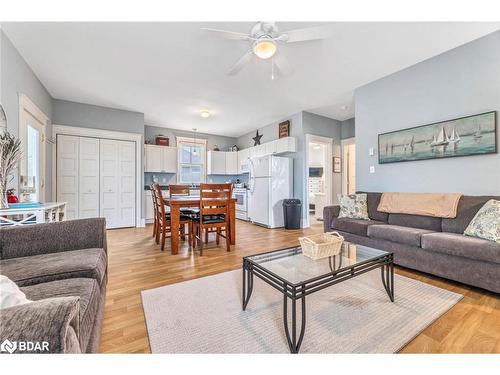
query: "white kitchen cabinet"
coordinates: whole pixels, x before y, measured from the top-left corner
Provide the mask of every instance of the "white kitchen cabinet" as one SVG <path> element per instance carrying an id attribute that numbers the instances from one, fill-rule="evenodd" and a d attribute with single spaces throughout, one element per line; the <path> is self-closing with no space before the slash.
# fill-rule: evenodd
<path id="1" fill-rule="evenodd" d="M 237 155 L 238 161 L 238 174 L 248 173 L 249 172 L 248 167 L 248 160 L 250 156 L 250 149 L 249 148 L 238 151 Z"/>
<path id="2" fill-rule="evenodd" d="M 207 175 L 222 175 L 226 174 L 226 152 L 220 151 L 207 151 Z"/>
<path id="3" fill-rule="evenodd" d="M 238 153 L 236 152 L 226 152 L 225 155 L 226 159 L 225 166 L 225 174 L 228 175 L 237 175 L 238 173 Z"/>
<path id="4" fill-rule="evenodd" d="M 294 137 L 286 137 L 275 140 L 275 151 L 277 154 L 289 152 L 296 152 L 296 138 Z"/>
<path id="5" fill-rule="evenodd" d="M 266 154 L 266 149 L 265 144 L 261 144 L 253 147 L 250 149 L 250 156 L 251 158 L 265 156 Z"/>
<path id="6" fill-rule="evenodd" d="M 145 172 L 170 173 L 177 173 L 177 148 L 173 147 L 152 145 L 145 145 Z"/>
<path id="7" fill-rule="evenodd" d="M 150 190 L 145 190 L 144 192 L 145 206 L 145 217 L 146 223 L 150 223 L 154 221 L 154 212 L 152 200 L 152 191 Z"/>
<path id="8" fill-rule="evenodd" d="M 265 155 L 271 155 L 276 153 L 277 151 L 277 141 L 272 141 L 264 144 L 265 150 Z"/>

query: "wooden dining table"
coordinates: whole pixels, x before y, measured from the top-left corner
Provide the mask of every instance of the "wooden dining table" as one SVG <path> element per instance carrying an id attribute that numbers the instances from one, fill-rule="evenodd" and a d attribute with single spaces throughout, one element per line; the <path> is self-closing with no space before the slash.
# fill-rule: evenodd
<path id="1" fill-rule="evenodd" d="M 200 208 L 200 195 L 187 195 L 183 196 L 177 195 L 179 196 L 165 197 L 164 200 L 166 206 L 170 207 L 171 225 L 171 234 L 179 233 L 180 223 L 180 208 Z M 231 198 L 229 205 L 229 225 L 228 232 L 230 236 L 230 242 L 233 246 L 236 242 L 236 226 L 235 228 L 236 213 L 235 209 L 236 205 L 236 198 Z M 171 235 L 171 254 L 178 254 L 179 248 L 179 235 Z"/>

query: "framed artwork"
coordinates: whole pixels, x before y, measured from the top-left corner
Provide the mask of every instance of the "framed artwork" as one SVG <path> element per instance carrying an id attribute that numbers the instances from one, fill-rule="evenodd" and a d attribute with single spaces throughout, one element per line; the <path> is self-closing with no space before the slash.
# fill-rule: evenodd
<path id="1" fill-rule="evenodd" d="M 497 152 L 497 111 L 483 113 L 454 119 L 381 134 L 378 135 L 378 152 L 379 164 L 420 160 L 488 154 Z"/>
<path id="2" fill-rule="evenodd" d="M 333 172 L 336 173 L 341 173 L 341 158 L 339 157 L 333 157 Z"/>
<path id="3" fill-rule="evenodd" d="M 290 121 L 288 120 L 280 123 L 279 124 L 279 138 L 281 138 L 288 137 L 290 133 Z"/>

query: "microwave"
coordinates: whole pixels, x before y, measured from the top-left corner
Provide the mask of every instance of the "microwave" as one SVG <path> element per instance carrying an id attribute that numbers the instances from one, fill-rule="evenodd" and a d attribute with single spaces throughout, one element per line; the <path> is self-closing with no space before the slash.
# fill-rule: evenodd
<path id="1" fill-rule="evenodd" d="M 245 174 L 250 172 L 250 159 L 248 158 L 241 160 L 240 165 L 240 173 Z"/>

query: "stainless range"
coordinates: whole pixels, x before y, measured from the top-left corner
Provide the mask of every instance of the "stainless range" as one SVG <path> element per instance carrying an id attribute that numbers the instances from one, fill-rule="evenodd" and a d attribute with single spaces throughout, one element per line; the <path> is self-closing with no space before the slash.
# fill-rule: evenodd
<path id="1" fill-rule="evenodd" d="M 248 190 L 245 188 L 234 188 L 233 191 L 234 197 L 236 200 L 236 218 L 238 219 L 247 221 L 248 220 L 247 211 L 247 198 Z"/>

